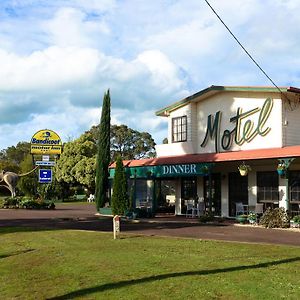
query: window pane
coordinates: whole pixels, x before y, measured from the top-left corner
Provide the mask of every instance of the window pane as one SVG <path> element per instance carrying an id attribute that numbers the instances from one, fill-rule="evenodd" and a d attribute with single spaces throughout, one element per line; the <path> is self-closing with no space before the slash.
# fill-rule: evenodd
<path id="1" fill-rule="evenodd" d="M 258 201 L 265 200 L 271 200 L 278 201 L 279 197 L 278 188 L 278 175 L 276 171 L 272 171 L 270 172 L 257 172 L 257 197 Z"/>
<path id="2" fill-rule="evenodd" d="M 186 116 L 182 116 L 182 117 L 173 118 L 172 121 L 172 132 L 173 142 L 187 141 L 187 118 Z"/>

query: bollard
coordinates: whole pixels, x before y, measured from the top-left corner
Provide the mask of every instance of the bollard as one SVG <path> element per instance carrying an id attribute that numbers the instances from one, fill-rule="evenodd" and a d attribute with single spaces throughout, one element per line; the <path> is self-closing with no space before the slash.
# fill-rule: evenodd
<path id="1" fill-rule="evenodd" d="M 117 215 L 113 217 L 113 229 L 114 239 L 115 239 L 119 236 L 120 232 L 120 216 Z"/>

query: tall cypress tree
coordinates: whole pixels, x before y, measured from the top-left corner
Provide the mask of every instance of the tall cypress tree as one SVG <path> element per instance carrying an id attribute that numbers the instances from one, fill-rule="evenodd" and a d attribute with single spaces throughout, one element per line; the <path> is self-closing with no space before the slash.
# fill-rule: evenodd
<path id="1" fill-rule="evenodd" d="M 124 214 L 129 208 L 129 198 L 127 192 L 127 181 L 125 171 L 124 169 L 122 160 L 120 156 L 118 156 L 116 161 L 116 165 L 114 179 L 113 185 L 112 206 L 112 211 L 113 215 L 124 215 Z"/>
<path id="2" fill-rule="evenodd" d="M 110 107 L 111 103 L 109 89 L 104 95 L 102 109 L 100 124 L 99 129 L 99 134 L 97 147 L 96 172 L 95 195 L 95 199 L 97 210 L 104 206 L 105 202 L 107 202 L 107 195 L 109 184 L 108 177 L 109 179 L 109 174 L 108 169 L 110 161 Z"/>

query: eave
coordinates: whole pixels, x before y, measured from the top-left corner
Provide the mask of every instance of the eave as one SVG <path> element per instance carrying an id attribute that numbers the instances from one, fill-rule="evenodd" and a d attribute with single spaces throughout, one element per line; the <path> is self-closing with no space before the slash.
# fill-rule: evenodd
<path id="1" fill-rule="evenodd" d="M 218 93 L 225 92 L 255 92 L 276 93 L 280 93 L 276 87 L 246 86 L 215 86 L 213 85 L 196 93 L 181 100 L 163 108 L 154 113 L 158 116 L 169 116 L 170 112 L 180 108 L 190 103 L 197 98 L 197 101 L 210 97 Z M 285 93 L 289 92 L 293 93 L 300 94 L 300 89 L 293 87 L 279 87 L 281 93 Z"/>
<path id="2" fill-rule="evenodd" d="M 219 163 L 233 161 L 245 161 L 254 160 L 286 158 L 295 158 L 300 157 L 300 146 L 299 145 L 295 146 L 291 146 L 280 148 L 276 148 L 260 149 L 252 150 L 236 151 L 220 153 L 193 154 L 177 156 L 170 156 L 147 159 L 135 160 L 131 160 L 123 161 L 123 165 L 126 167 L 135 167 L 150 166 L 161 165 L 178 164 L 201 163 Z M 115 163 L 112 163 L 109 168 L 115 168 Z"/>

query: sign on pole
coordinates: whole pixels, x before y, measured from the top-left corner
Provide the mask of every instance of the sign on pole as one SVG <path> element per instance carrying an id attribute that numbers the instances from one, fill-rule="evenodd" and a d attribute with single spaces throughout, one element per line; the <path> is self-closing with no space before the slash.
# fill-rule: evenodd
<path id="1" fill-rule="evenodd" d="M 31 140 L 31 154 L 52 155 L 57 154 L 61 154 L 62 150 L 62 142 L 58 134 L 53 131 L 48 129 L 44 129 L 39 131 L 34 134 Z"/>
<path id="2" fill-rule="evenodd" d="M 39 182 L 42 183 L 51 183 L 52 181 L 52 170 L 50 169 L 39 169 Z"/>
<path id="3" fill-rule="evenodd" d="M 119 236 L 120 232 L 120 216 L 117 215 L 113 217 L 113 227 L 114 239 L 115 239 Z"/>

